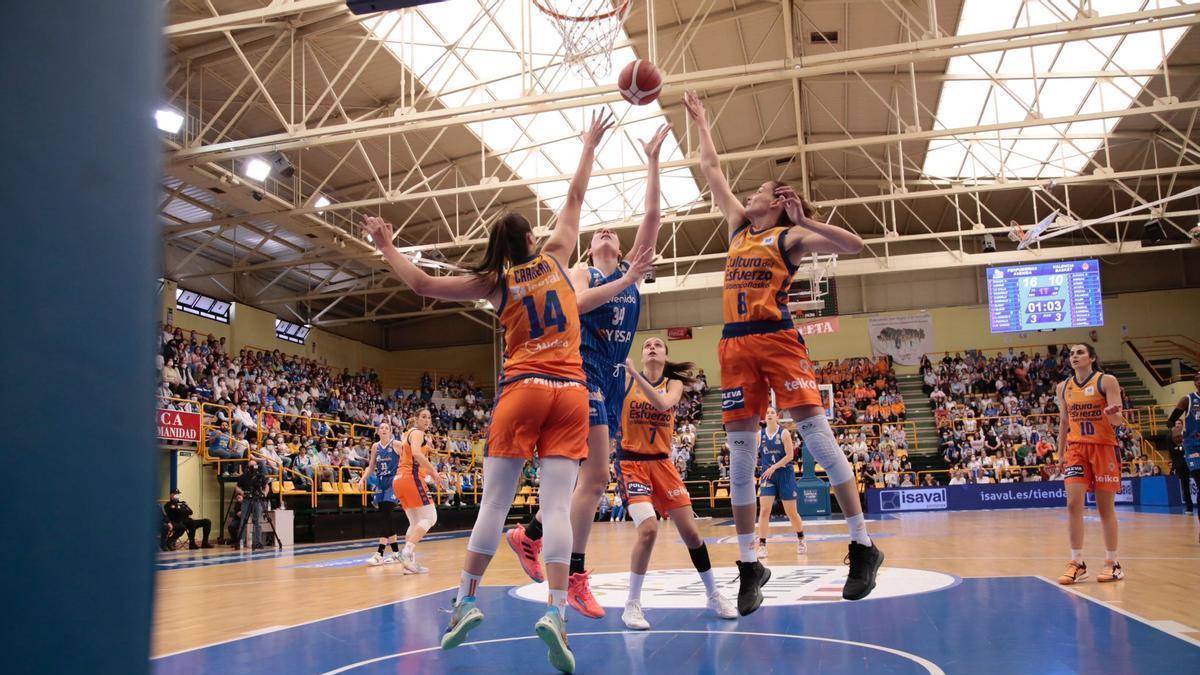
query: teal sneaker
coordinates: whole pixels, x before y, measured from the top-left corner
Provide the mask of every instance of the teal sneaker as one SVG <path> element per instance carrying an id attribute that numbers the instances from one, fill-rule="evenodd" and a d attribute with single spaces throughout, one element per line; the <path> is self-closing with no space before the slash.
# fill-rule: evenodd
<path id="1" fill-rule="evenodd" d="M 484 620 L 484 614 L 475 607 L 475 597 L 466 597 L 460 602 L 455 603 L 450 621 L 442 637 L 441 646 L 443 650 L 451 649 L 460 645 L 465 641 L 470 631 L 477 627 Z"/>
<path id="2" fill-rule="evenodd" d="M 551 665 L 561 672 L 566 673 L 573 673 L 575 669 L 575 659 L 569 645 L 565 628 L 565 621 L 556 607 L 549 607 L 544 615 L 535 625 L 535 631 L 538 636 L 548 646 L 548 659 Z"/>

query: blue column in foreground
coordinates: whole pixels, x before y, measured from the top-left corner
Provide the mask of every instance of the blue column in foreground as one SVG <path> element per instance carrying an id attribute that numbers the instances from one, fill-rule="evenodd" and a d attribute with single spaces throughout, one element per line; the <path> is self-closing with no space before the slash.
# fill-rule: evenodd
<path id="1" fill-rule="evenodd" d="M 152 119 L 163 78 L 162 1 L 15 0 L 5 3 L 0 29 L 0 88 L 7 98 L 0 111 L 4 142 L 0 158 L 0 193 L 4 282 L 0 358 L 0 407 L 3 411 L 2 463 L 4 616 L 2 673 L 147 673 L 153 584 L 155 455 L 153 424 L 155 281 L 160 269 L 157 213 L 162 146 Z"/>

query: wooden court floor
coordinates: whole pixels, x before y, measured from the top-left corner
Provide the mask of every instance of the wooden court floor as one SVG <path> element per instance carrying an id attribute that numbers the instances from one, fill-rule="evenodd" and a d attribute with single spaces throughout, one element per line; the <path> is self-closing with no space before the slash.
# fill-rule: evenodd
<path id="1" fill-rule="evenodd" d="M 254 559 L 248 554 L 234 555 L 226 548 L 161 555 L 156 580 L 153 656 L 165 655 L 414 598 L 457 586 L 467 533 L 435 533 L 418 548 L 419 558 L 431 571 L 426 575 L 404 575 L 398 565 L 369 568 L 360 563 L 371 553 L 371 542 L 307 546 L 278 556 L 270 554 Z M 905 514 L 871 522 L 871 530 L 887 557 L 886 567 L 940 572 L 964 579 L 1021 576 L 1056 578 L 1067 558 L 1065 509 L 1024 510 Z M 1104 560 L 1100 526 L 1093 510 L 1088 513 L 1085 555 L 1092 577 L 1070 589 L 1193 641 L 1200 638 L 1200 602 L 1196 601 L 1200 578 L 1200 527 L 1194 515 L 1121 510 L 1121 554 L 1126 580 L 1102 586 L 1093 580 Z M 810 540 L 808 555 L 799 557 L 785 521 L 774 523 L 767 566 L 840 566 L 846 550 L 845 529 L 840 521 L 810 520 L 805 528 Z M 596 523 L 586 559 L 595 576 L 626 573 L 634 531 L 632 523 Z M 732 567 L 738 553 L 729 519 L 701 520 L 702 533 L 707 538 L 714 567 Z M 669 523 L 663 521 L 650 569 L 691 569 L 687 552 Z M 519 586 L 529 582 L 504 542 L 484 580 L 485 586 Z M 963 620 L 993 608 L 962 607 Z M 588 619 L 573 619 L 571 631 L 584 628 Z M 444 622 L 444 614 L 430 615 L 430 622 Z M 1044 593 L 1061 593 L 1047 583 Z"/>

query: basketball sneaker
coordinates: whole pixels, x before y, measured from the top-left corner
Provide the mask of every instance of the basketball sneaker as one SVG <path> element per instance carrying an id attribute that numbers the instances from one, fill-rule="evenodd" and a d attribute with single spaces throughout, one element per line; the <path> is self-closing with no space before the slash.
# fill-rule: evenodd
<path id="1" fill-rule="evenodd" d="M 1056 581 L 1062 585 L 1071 585 L 1083 580 L 1087 577 L 1087 569 L 1085 563 L 1072 560 L 1067 563 L 1064 573 Z"/>
<path id="2" fill-rule="evenodd" d="M 441 640 L 441 646 L 443 650 L 451 649 L 460 645 L 465 641 L 470 631 L 477 627 L 484 620 L 484 614 L 475 607 L 475 598 L 467 597 L 460 601 L 456 601 L 451 612 L 451 618 Z"/>
<path id="3" fill-rule="evenodd" d="M 850 566 L 846 582 L 843 588 L 843 598 L 847 600 L 858 600 L 866 597 L 876 586 L 876 578 L 878 570 L 884 560 L 884 553 L 875 545 L 867 546 L 851 541 L 845 562 Z"/>
<path id="4" fill-rule="evenodd" d="M 761 588 L 771 578 L 771 572 L 758 561 L 746 563 L 741 561 L 736 561 L 740 581 L 737 604 L 737 609 L 740 615 L 744 616 L 754 612 L 761 604 L 763 599 Z"/>
<path id="5" fill-rule="evenodd" d="M 540 561 L 540 556 L 542 549 L 542 541 L 529 539 L 526 535 L 523 524 L 519 524 L 506 533 L 506 540 L 516 555 L 525 573 L 535 582 L 541 583 L 545 580 Z"/>
<path id="6" fill-rule="evenodd" d="M 756 555 L 757 559 L 762 560 L 766 560 L 768 557 L 768 550 L 766 545 L 760 543 L 757 548 Z"/>
<path id="7" fill-rule="evenodd" d="M 567 600 L 570 606 L 580 613 L 590 618 L 601 618 L 605 617 L 605 611 L 596 600 L 590 589 L 589 580 L 590 576 L 589 572 L 570 574 L 569 579 Z"/>
<path id="8" fill-rule="evenodd" d="M 718 592 L 707 595 L 707 609 L 714 611 L 721 619 L 736 619 L 738 616 L 738 611 L 727 599 Z"/>
<path id="9" fill-rule="evenodd" d="M 637 601 L 628 601 L 625 606 L 622 616 L 622 621 L 627 628 L 634 630 L 646 630 L 650 628 L 649 624 L 640 605 Z"/>
<path id="10" fill-rule="evenodd" d="M 798 540 L 797 551 L 798 555 L 805 555 L 808 553 L 808 549 L 806 539 L 802 538 Z"/>
<path id="11" fill-rule="evenodd" d="M 1112 582 L 1122 580 L 1124 577 L 1120 563 L 1115 561 L 1106 560 L 1101 572 L 1097 578 L 1097 582 Z"/>
<path id="12" fill-rule="evenodd" d="M 553 667 L 564 673 L 573 673 L 575 669 L 575 659 L 568 642 L 565 626 L 565 621 L 556 606 L 547 608 L 546 614 L 535 623 L 535 631 L 538 636 L 548 647 L 548 660 Z"/>
<path id="13" fill-rule="evenodd" d="M 403 563 L 401 555 L 398 553 L 393 553 L 385 556 L 384 561 L 385 564 L 401 564 Z"/>
<path id="14" fill-rule="evenodd" d="M 379 553 L 375 553 L 372 557 L 367 560 L 367 564 L 371 566 L 377 566 L 385 564 L 385 560 L 383 556 Z"/>
<path id="15" fill-rule="evenodd" d="M 415 574 L 424 574 L 429 572 L 428 568 L 417 562 L 414 555 L 410 553 L 406 555 L 403 552 L 398 555 L 398 562 L 403 565 L 406 571 Z"/>

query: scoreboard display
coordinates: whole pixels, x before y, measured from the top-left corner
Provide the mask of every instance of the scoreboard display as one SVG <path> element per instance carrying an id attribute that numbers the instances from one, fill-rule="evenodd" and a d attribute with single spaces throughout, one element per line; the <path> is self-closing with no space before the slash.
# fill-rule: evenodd
<path id="1" fill-rule="evenodd" d="M 993 268 L 987 268 L 990 326 L 992 333 L 1019 332 L 1065 328 L 1102 326 L 1104 321 L 1098 260 L 1091 259 Z"/>

